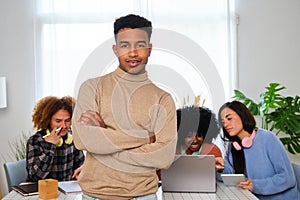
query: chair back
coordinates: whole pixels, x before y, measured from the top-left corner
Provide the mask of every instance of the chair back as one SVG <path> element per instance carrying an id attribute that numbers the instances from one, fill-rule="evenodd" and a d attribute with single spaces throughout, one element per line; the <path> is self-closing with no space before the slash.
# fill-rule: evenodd
<path id="1" fill-rule="evenodd" d="M 292 163 L 293 168 L 297 183 L 298 189 L 299 192 L 300 190 L 300 164 Z"/>
<path id="2" fill-rule="evenodd" d="M 8 190 L 11 191 L 12 189 L 11 187 L 15 185 L 18 185 L 23 182 L 26 182 L 27 176 L 26 163 L 26 159 L 23 159 L 18 161 L 12 162 L 8 162 L 4 163 L 4 168 L 6 175 Z"/>

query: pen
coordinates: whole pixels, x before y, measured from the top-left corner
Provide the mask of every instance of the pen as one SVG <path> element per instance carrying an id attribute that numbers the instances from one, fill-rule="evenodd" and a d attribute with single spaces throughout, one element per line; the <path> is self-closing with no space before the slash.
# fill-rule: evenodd
<path id="1" fill-rule="evenodd" d="M 34 184 L 34 182 L 23 182 L 18 185 L 25 185 Z"/>
<path id="2" fill-rule="evenodd" d="M 59 128 L 54 131 L 57 133 L 63 128 Z M 45 138 L 49 136 L 51 134 L 47 134 L 42 137 Z"/>

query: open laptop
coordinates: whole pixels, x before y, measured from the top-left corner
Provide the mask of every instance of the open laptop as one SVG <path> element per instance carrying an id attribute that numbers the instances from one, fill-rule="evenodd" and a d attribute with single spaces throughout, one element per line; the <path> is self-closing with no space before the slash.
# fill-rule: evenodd
<path id="1" fill-rule="evenodd" d="M 165 192 L 216 192 L 216 186 L 215 163 L 215 159 L 213 155 L 176 155 L 174 160 L 172 164 L 169 169 L 161 170 L 161 176 L 162 190 Z"/>

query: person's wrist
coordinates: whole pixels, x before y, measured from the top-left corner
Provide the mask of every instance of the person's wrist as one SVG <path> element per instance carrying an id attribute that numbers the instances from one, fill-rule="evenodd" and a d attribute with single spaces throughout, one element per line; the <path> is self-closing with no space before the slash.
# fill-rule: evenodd
<path id="1" fill-rule="evenodd" d="M 148 132 L 149 138 L 149 143 L 154 143 L 156 140 L 155 134 L 152 132 Z"/>

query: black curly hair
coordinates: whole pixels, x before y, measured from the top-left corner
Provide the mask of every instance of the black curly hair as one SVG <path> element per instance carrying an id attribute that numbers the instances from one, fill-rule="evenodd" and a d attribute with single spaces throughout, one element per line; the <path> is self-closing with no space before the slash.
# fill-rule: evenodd
<path id="1" fill-rule="evenodd" d="M 138 15 L 130 14 L 125 16 L 124 16 L 117 19 L 116 20 L 114 23 L 114 31 L 115 39 L 120 30 L 126 28 L 130 28 L 134 29 L 136 28 L 144 30 L 147 31 L 149 42 L 152 34 L 152 23 L 148 20 L 145 18 Z"/>
<path id="2" fill-rule="evenodd" d="M 180 109 L 177 109 L 177 125 L 178 137 L 178 141 L 177 145 L 179 146 L 183 144 L 184 144 L 184 140 L 190 132 L 197 132 L 197 136 L 203 136 L 204 142 L 209 143 L 211 143 L 214 138 L 216 138 L 220 131 L 220 130 L 216 116 L 209 108 L 203 107 L 191 106 L 187 106 Z"/>

